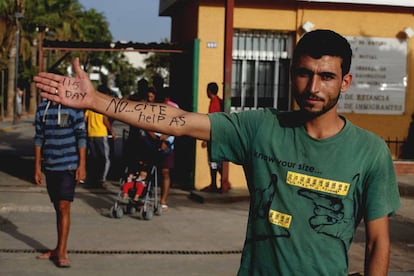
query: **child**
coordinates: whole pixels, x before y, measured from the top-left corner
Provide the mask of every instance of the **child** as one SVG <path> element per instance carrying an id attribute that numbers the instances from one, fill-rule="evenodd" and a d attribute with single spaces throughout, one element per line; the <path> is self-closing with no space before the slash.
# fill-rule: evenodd
<path id="1" fill-rule="evenodd" d="M 146 170 L 144 166 L 139 172 L 138 176 L 136 178 L 131 172 L 128 176 L 127 180 L 124 184 L 122 188 L 123 195 L 123 199 L 125 202 L 128 198 L 128 193 L 129 189 L 134 188 L 136 189 L 134 198 L 133 199 L 134 201 L 138 201 L 141 194 L 142 194 L 143 190 L 146 186 L 147 171 Z"/>

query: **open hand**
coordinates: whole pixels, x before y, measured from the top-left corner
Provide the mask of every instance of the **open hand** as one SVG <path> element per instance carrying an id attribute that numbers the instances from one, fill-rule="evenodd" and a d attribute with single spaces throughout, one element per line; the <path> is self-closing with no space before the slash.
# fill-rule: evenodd
<path id="1" fill-rule="evenodd" d="M 75 58 L 73 64 L 76 74 L 76 78 L 59 75 L 52 73 L 48 73 L 42 72 L 35 76 L 34 79 L 37 88 L 41 90 L 40 96 L 49 100 L 71 107 L 80 109 L 92 107 L 97 93 L 86 72 L 81 69 L 78 58 Z"/>

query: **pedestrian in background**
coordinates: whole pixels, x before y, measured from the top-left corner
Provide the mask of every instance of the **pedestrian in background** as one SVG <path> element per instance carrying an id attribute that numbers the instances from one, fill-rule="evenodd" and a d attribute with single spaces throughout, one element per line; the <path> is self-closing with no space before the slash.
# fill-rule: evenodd
<path id="1" fill-rule="evenodd" d="M 220 178 L 222 178 L 222 162 L 214 162 L 210 160 L 210 154 L 208 156 L 208 161 L 210 173 L 211 180 L 211 184 L 202 189 L 202 191 L 213 192 L 222 192 L 222 179 L 220 179 L 220 188 L 218 187 L 217 182 L 217 173 L 220 173 Z M 207 96 L 210 100 L 208 111 L 208 113 L 223 112 L 223 101 L 218 95 L 218 86 L 216 82 L 210 82 L 207 86 L 206 93 L 207 91 Z M 209 153 L 210 153 L 211 143 L 210 141 L 202 141 L 202 147 L 207 149 Z"/>
<path id="2" fill-rule="evenodd" d="M 23 110 L 23 100 L 24 90 L 23 86 L 19 84 L 16 89 L 16 91 L 15 98 L 16 96 L 15 104 L 16 122 L 17 123 L 21 121 Z"/>
<path id="3" fill-rule="evenodd" d="M 144 144 L 142 135 L 140 129 L 131 125 L 129 125 L 128 135 L 126 140 L 126 144 L 123 151 L 123 155 L 125 167 L 130 171 L 134 172 L 138 170 L 140 166 L 139 167 L 139 162 L 142 161 L 143 150 Z M 137 92 L 130 96 L 128 100 L 135 101 L 146 101 L 147 97 L 147 93 L 149 88 L 148 86 L 148 82 L 145 78 L 141 78 L 137 83 Z"/>
<path id="4" fill-rule="evenodd" d="M 144 134 L 149 145 L 149 147 L 155 147 L 156 153 L 153 155 L 155 159 L 154 163 L 161 172 L 161 189 L 160 204 L 163 212 L 168 211 L 168 198 L 169 192 L 171 185 L 171 169 L 173 169 L 175 165 L 175 148 L 174 144 L 175 140 L 175 137 L 171 135 L 167 135 L 160 132 L 144 131 Z M 178 108 L 178 104 L 174 102 L 170 99 L 170 89 L 165 87 L 158 94 L 155 88 L 149 89 L 147 96 L 147 101 L 150 103 L 155 103 L 158 98 L 159 102 L 166 104 L 175 108 Z"/>
<path id="5" fill-rule="evenodd" d="M 90 110 L 85 110 L 85 121 L 87 124 L 88 146 L 87 157 L 87 180 L 86 185 L 91 187 L 102 188 L 106 183 L 111 164 L 110 153 L 109 134 L 113 140 L 117 137 L 113 129 L 111 122 L 107 116 Z M 107 92 L 104 86 L 100 86 L 104 93 L 108 93 Z"/>
<path id="6" fill-rule="evenodd" d="M 68 257 L 67 248 L 70 226 L 70 210 L 75 194 L 75 185 L 86 178 L 86 149 L 87 137 L 84 119 L 84 114 L 82 110 L 69 108 L 50 101 L 42 101 L 39 105 L 35 117 L 35 128 L 34 147 L 35 151 L 34 178 L 36 185 L 42 185 L 42 171 L 44 173 L 48 192 L 50 199 L 53 204 L 56 213 L 57 235 L 57 244 L 55 248 L 37 257 L 39 259 L 50 259 L 54 261 L 58 267 L 69 267 L 71 264 Z"/>
<path id="7" fill-rule="evenodd" d="M 228 114 L 219 112 L 208 114 L 194 113 L 162 105 L 130 112 L 108 107 L 121 101 L 98 93 L 79 64 L 79 59 L 75 59 L 74 64 L 77 77 L 67 82 L 64 77 L 55 74 L 41 73 L 34 79 L 43 96 L 78 108 L 91 108 L 129 124 L 174 135 L 189 135 L 201 140 L 212 141 L 211 158 L 215 161 L 226 160 L 243 166 L 250 195 L 250 208 L 245 241 L 238 275 L 348 275 L 348 253 L 358 225 L 363 219 L 365 226 L 365 275 L 387 276 L 390 253 L 389 219 L 400 206 L 398 186 L 392 158 L 388 146 L 382 138 L 353 124 L 338 112 L 338 100 L 351 86 L 352 76 L 350 72 L 352 52 L 349 42 L 342 36 L 332 30 L 315 30 L 302 35 L 293 53 L 291 68 L 291 90 L 300 110 L 290 111 L 280 111 L 270 108 Z M 161 115 L 163 119 L 156 122 L 136 119 L 138 113 L 142 118 Z M 82 93 L 83 97 L 67 97 L 67 92 Z M 80 87 L 72 87 L 67 84 L 78 81 Z M 56 96 L 54 90 L 60 89 Z"/>
<path id="8" fill-rule="evenodd" d="M 152 88 L 155 92 L 155 95 L 158 97 L 154 100 L 157 102 L 163 102 L 162 93 L 164 86 L 164 79 L 160 74 L 156 73 L 152 76 L 151 80 L 152 82 Z"/>
<path id="9" fill-rule="evenodd" d="M 171 185 L 171 171 L 175 166 L 175 136 L 163 134 L 158 137 L 161 143 L 161 160 L 160 164 L 162 176 L 161 196 L 160 201 L 161 207 L 163 211 L 168 211 L 168 198 L 169 192 Z M 179 105 L 175 102 L 171 100 L 171 91 L 170 87 L 164 87 L 161 94 L 162 102 L 169 106 L 171 106 L 175 108 L 179 108 Z"/>

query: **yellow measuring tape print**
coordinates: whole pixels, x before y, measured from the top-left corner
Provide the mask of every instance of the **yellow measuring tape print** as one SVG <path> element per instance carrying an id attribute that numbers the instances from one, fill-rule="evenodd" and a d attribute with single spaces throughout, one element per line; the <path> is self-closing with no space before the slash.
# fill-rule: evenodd
<path id="1" fill-rule="evenodd" d="M 289 171 L 287 174 L 287 178 L 286 180 L 287 184 L 309 189 L 323 192 L 342 196 L 346 196 L 349 192 L 350 184 L 348 183 L 340 182 L 333 180 L 321 178 L 293 172 Z"/>

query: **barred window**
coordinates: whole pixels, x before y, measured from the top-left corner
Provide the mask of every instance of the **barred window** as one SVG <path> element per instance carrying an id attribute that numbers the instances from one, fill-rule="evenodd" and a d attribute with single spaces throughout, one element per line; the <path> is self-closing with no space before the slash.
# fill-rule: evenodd
<path id="1" fill-rule="evenodd" d="M 235 30 L 233 36 L 232 67 L 232 82 L 231 111 L 235 111 L 268 107 L 274 107 L 280 110 L 288 110 L 290 101 L 289 84 L 289 69 L 293 39 L 291 35 L 285 33 L 262 31 L 247 31 Z"/>

